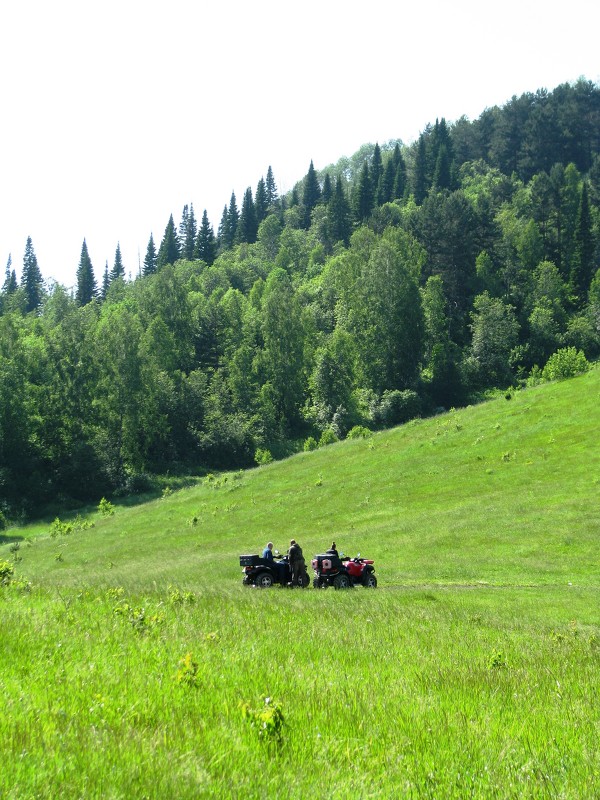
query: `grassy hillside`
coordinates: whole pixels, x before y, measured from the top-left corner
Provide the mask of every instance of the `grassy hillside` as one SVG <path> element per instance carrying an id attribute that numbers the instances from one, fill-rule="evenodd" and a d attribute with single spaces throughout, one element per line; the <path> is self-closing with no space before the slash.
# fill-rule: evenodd
<path id="1" fill-rule="evenodd" d="M 196 488 L 175 492 L 169 497 L 134 507 L 117 507 L 114 516 L 103 518 L 92 512 L 95 528 L 69 536 L 48 537 L 48 523 L 13 532 L 28 539 L 21 549 L 23 573 L 44 587 L 59 586 L 121 585 L 141 591 L 179 581 L 196 588 L 227 583 L 239 577 L 238 552 L 258 552 L 270 537 L 281 551 L 286 549 L 291 536 L 299 540 L 307 555 L 324 550 L 333 537 L 348 555 L 359 551 L 376 559 L 382 587 L 422 584 L 536 584 L 571 583 L 582 586 L 599 584 L 589 566 L 597 561 L 600 478 L 600 370 L 574 380 L 545 386 L 427 420 L 414 422 L 366 440 L 348 441 L 248 472 L 210 478 Z"/>
<path id="2" fill-rule="evenodd" d="M 94 510 L 70 534 L 52 532 L 51 522 L 5 532 L 0 542 L 0 559 L 15 563 L 14 581 L 0 589 L 0 688 L 5 699 L 0 722 L 0 797 L 218 797 L 451 797 L 594 797 L 600 793 L 597 698 L 600 675 L 599 486 L 600 370 L 573 380 L 533 389 L 360 440 L 341 443 L 245 473 L 216 477 L 146 504 L 118 507 L 106 518 Z M 242 587 L 238 553 L 259 551 L 269 538 L 283 551 L 292 537 L 299 540 L 308 558 L 336 539 L 339 549 L 375 558 L 379 587 L 376 591 L 253 590 Z"/>

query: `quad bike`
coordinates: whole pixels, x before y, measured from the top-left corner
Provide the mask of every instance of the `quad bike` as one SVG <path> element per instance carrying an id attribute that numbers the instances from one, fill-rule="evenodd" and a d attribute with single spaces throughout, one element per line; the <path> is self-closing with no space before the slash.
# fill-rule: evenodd
<path id="1" fill-rule="evenodd" d="M 268 588 L 276 584 L 284 586 L 291 585 L 291 572 L 287 555 L 272 561 L 268 561 L 258 555 L 240 555 L 240 559 L 243 575 L 243 585 L 261 588 Z M 303 589 L 309 586 L 310 579 L 305 569 L 300 574 L 300 585 Z"/>
<path id="2" fill-rule="evenodd" d="M 377 584 L 377 579 L 374 573 L 374 560 L 361 558 L 360 554 L 355 558 L 341 557 L 327 553 L 313 557 L 312 566 L 314 572 L 313 587 L 318 588 L 325 588 L 332 586 L 336 589 L 351 588 L 356 585 L 361 585 L 367 588 L 375 588 Z"/>

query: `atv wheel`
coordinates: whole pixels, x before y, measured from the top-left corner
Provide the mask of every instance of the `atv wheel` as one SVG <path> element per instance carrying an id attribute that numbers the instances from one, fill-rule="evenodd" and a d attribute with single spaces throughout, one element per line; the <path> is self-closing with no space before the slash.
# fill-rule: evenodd
<path id="1" fill-rule="evenodd" d="M 300 581 L 299 585 L 303 588 L 307 588 L 310 584 L 310 578 L 308 574 L 306 573 L 302 573 L 304 574 L 300 577 Z"/>
<path id="2" fill-rule="evenodd" d="M 365 578 L 363 584 L 365 588 L 377 588 L 377 579 L 374 573 L 370 572 Z"/>
<path id="3" fill-rule="evenodd" d="M 316 589 L 325 589 L 329 586 L 328 585 L 327 581 L 324 579 L 319 577 L 315 577 L 313 581 L 313 587 Z"/>
<path id="4" fill-rule="evenodd" d="M 335 576 L 333 583 L 335 589 L 346 589 L 351 588 L 352 584 L 348 575 L 344 573 L 341 573 Z"/>
<path id="5" fill-rule="evenodd" d="M 273 584 L 273 578 L 269 572 L 263 572 L 258 575 L 255 580 L 256 586 L 260 588 L 270 588 Z"/>

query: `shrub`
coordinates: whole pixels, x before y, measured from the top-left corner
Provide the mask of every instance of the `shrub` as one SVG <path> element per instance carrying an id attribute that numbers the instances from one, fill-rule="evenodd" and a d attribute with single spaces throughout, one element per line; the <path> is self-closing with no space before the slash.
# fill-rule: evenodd
<path id="1" fill-rule="evenodd" d="M 0 531 L 5 530 L 7 527 L 7 521 L 5 516 L 3 512 L 0 509 Z"/>
<path id="2" fill-rule="evenodd" d="M 380 400 L 373 405 L 371 410 L 373 421 L 376 426 L 386 428 L 404 423 L 420 415 L 421 411 L 421 401 L 418 394 L 411 390 L 385 390 Z"/>
<path id="3" fill-rule="evenodd" d="M 7 585 L 11 580 L 14 573 L 14 567 L 10 562 L 6 561 L 0 561 L 0 585 Z"/>
<path id="4" fill-rule="evenodd" d="M 317 449 L 318 445 L 317 441 L 314 437 L 310 436 L 305 441 L 303 447 L 303 451 L 308 452 Z"/>
<path id="5" fill-rule="evenodd" d="M 191 688 L 196 688 L 200 686 L 199 664 L 194 659 L 191 653 L 188 652 L 179 662 L 179 668 L 176 677 L 176 681 L 181 685 Z"/>
<path id="6" fill-rule="evenodd" d="M 531 370 L 530 374 L 527 379 L 526 383 L 528 387 L 533 387 L 538 385 L 543 382 L 542 370 L 538 365 L 534 365 Z"/>
<path id="7" fill-rule="evenodd" d="M 284 716 L 280 704 L 272 701 L 270 697 L 265 697 L 263 708 L 254 709 L 247 703 L 241 703 L 241 709 L 243 718 L 247 720 L 252 728 L 256 731 L 259 739 L 263 742 L 269 744 L 281 744 L 283 736 Z"/>
<path id="8" fill-rule="evenodd" d="M 124 487 L 126 492 L 132 494 L 145 493 L 150 491 L 154 488 L 152 478 L 146 473 L 140 472 L 138 473 L 134 473 L 127 475 Z"/>
<path id="9" fill-rule="evenodd" d="M 542 372 L 543 379 L 547 381 L 567 379 L 586 372 L 591 367 L 583 352 L 573 347 L 569 347 L 560 349 L 549 358 Z"/>
<path id="10" fill-rule="evenodd" d="M 372 436 L 372 431 L 368 428 L 364 426 L 356 425 L 348 432 L 347 437 L 349 439 L 367 438 Z"/>
<path id="11" fill-rule="evenodd" d="M 115 508 L 113 504 L 104 497 L 103 497 L 98 505 L 98 510 L 102 516 L 112 516 L 115 512 Z"/>
<path id="12" fill-rule="evenodd" d="M 50 534 L 51 538 L 55 538 L 59 535 L 70 535 L 73 531 L 73 524 L 66 522 L 62 522 L 57 516 L 52 524 L 50 530 Z"/>
<path id="13" fill-rule="evenodd" d="M 317 446 L 322 447 L 337 442 L 338 438 L 334 432 L 330 429 L 325 429 L 322 433 Z"/>
<path id="14" fill-rule="evenodd" d="M 255 458 L 255 462 L 259 465 L 265 465 L 270 463 L 273 461 L 273 457 L 270 451 L 266 449 L 257 448 L 254 458 Z"/>

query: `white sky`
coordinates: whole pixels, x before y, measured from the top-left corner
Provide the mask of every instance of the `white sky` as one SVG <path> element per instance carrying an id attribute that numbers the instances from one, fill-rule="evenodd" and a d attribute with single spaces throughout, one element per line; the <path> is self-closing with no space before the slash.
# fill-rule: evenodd
<path id="1" fill-rule="evenodd" d="M 19 279 L 26 240 L 30 234 L 43 276 L 73 286 L 84 236 L 99 283 L 107 260 L 111 269 L 118 241 L 127 273 L 136 274 L 152 231 L 158 248 L 171 212 L 178 226 L 184 204 L 192 203 L 198 222 L 205 207 L 216 234 L 223 208 L 234 190 L 240 208 L 245 188 L 255 186 L 271 164 L 280 194 L 306 174 L 311 158 L 317 170 L 355 152 L 363 143 L 399 138 L 409 144 L 435 117 L 476 119 L 486 107 L 504 104 L 512 96 L 584 77 L 600 83 L 599 37 L 600 5 L 596 0 L 518 0 L 489 3 L 484 0 L 372 0 L 361 4 L 340 0 L 304 0 L 300 3 L 264 0 L 6 0 L 0 11 L 0 284 L 10 252 Z"/>

